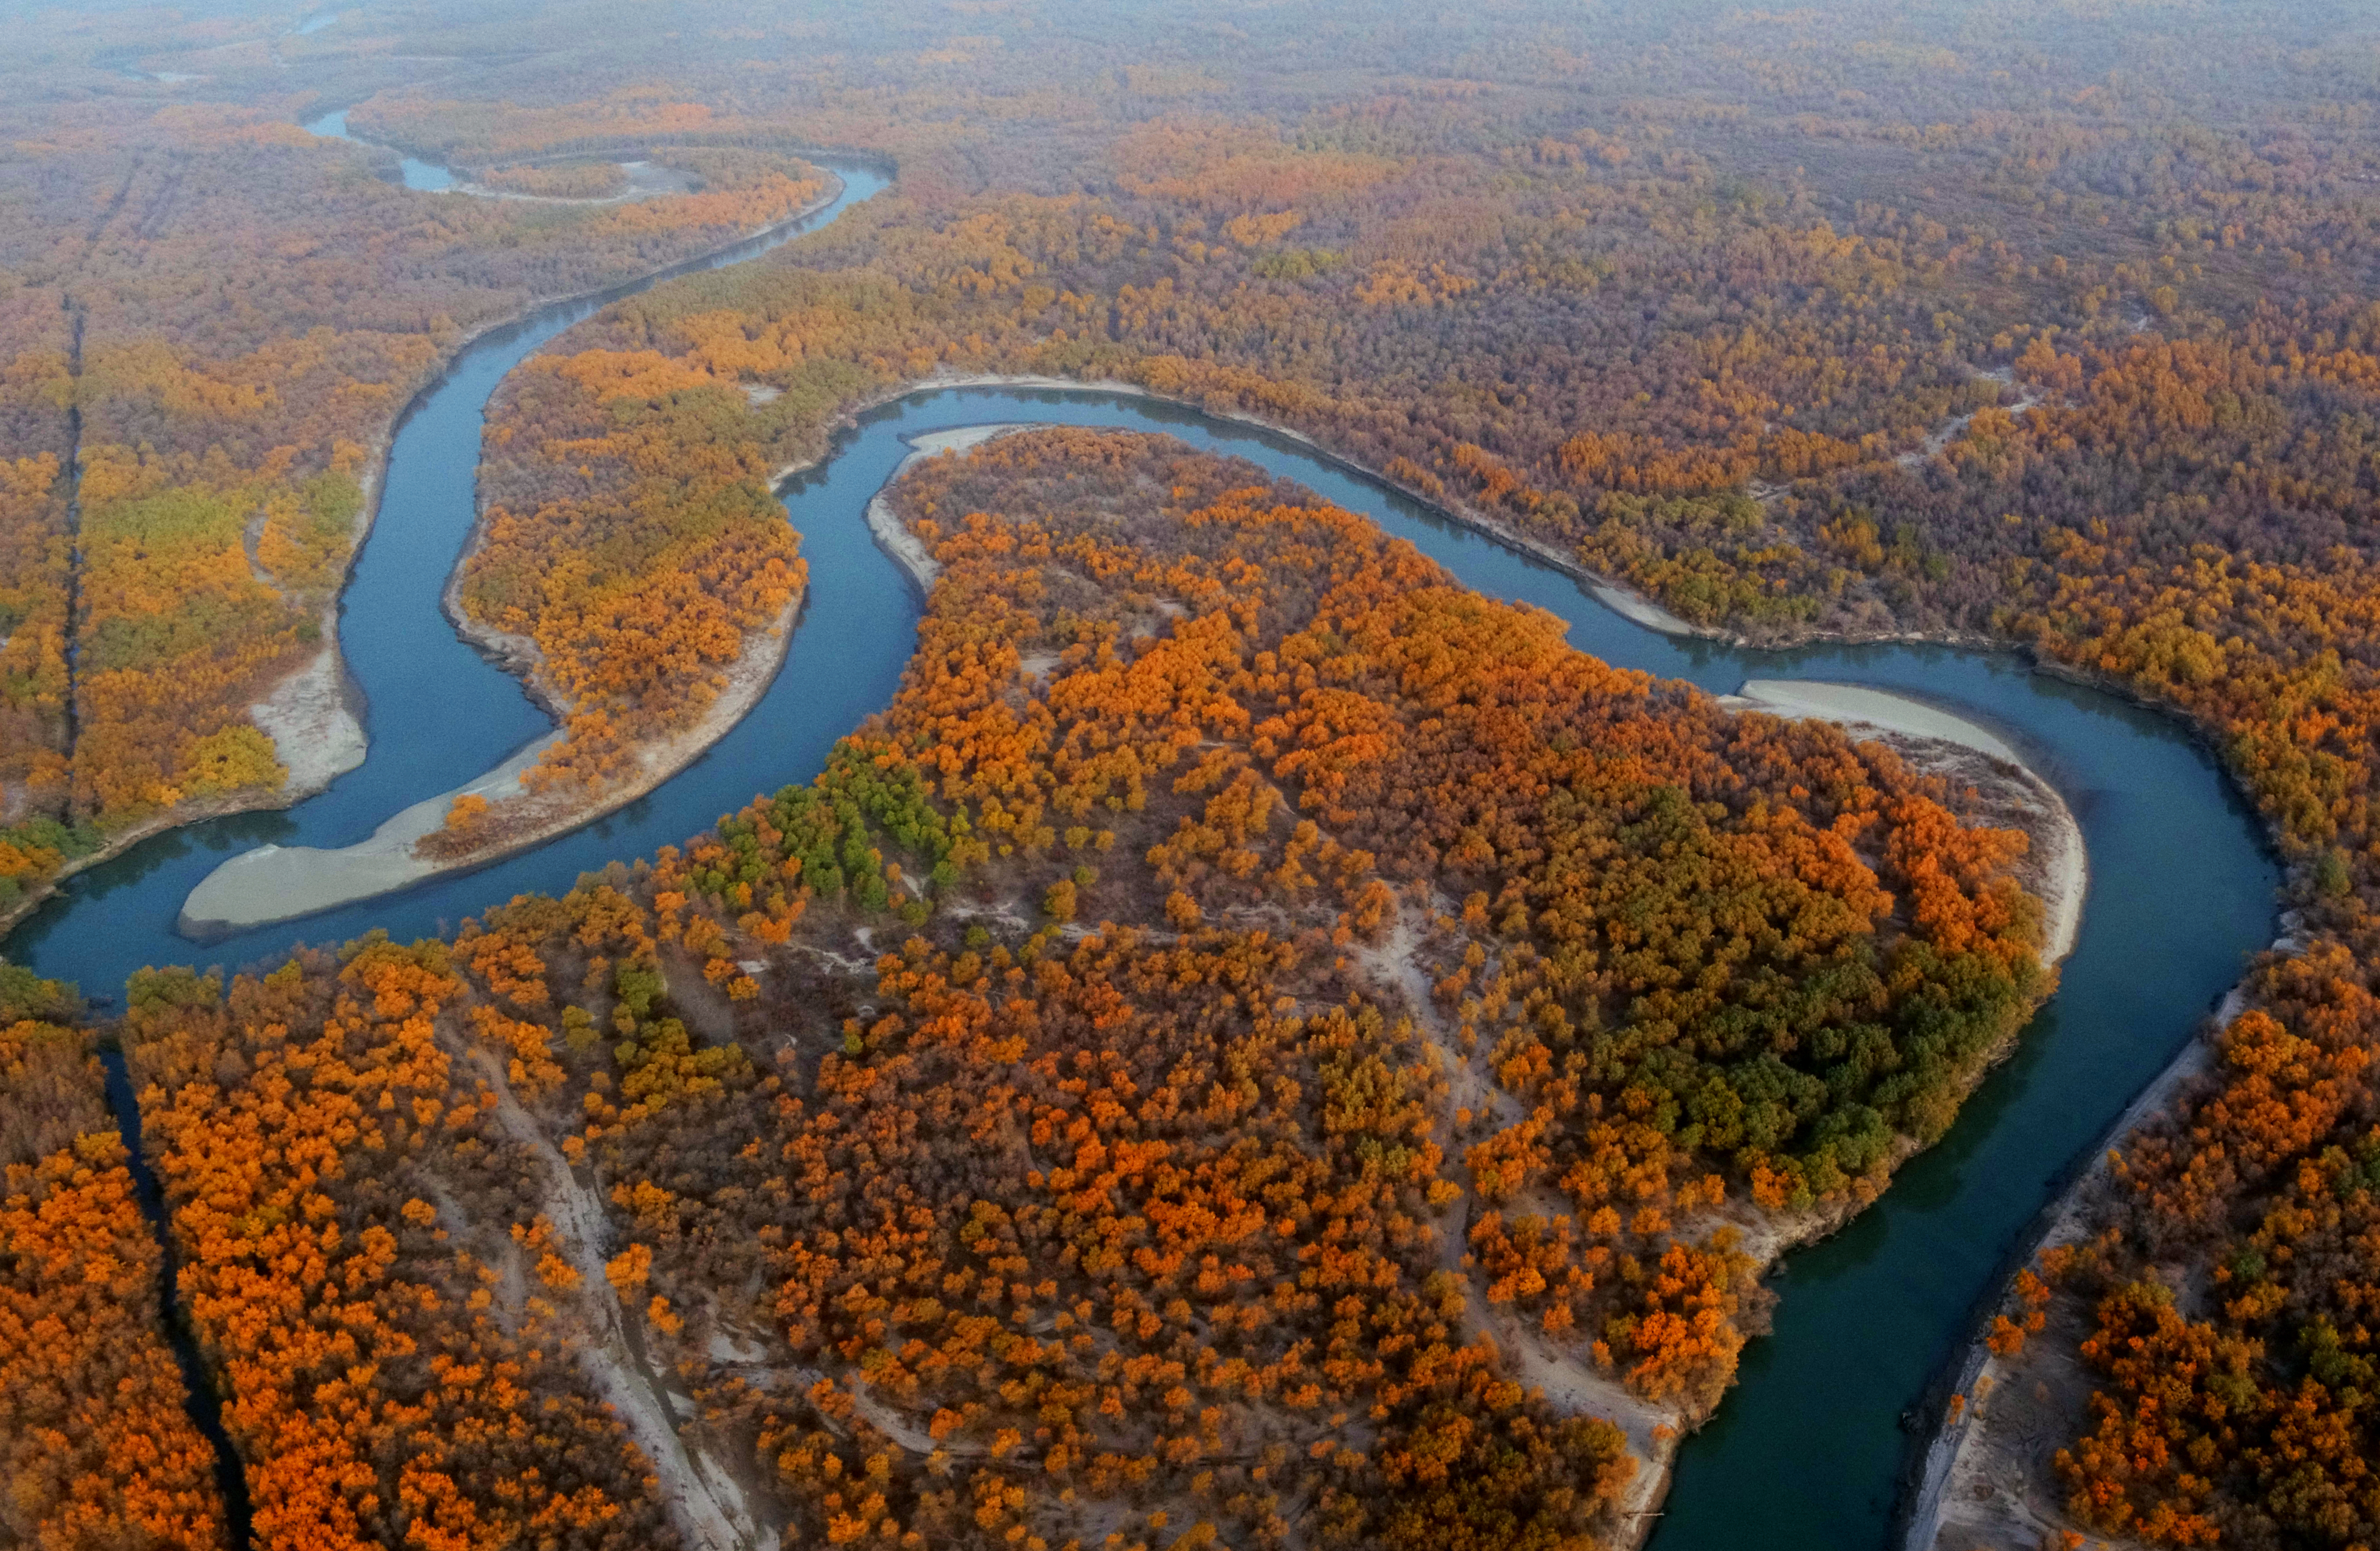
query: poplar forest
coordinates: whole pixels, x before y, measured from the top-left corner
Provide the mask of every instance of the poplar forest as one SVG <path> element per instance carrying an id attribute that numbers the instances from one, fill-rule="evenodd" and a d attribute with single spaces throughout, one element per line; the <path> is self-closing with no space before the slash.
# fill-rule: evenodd
<path id="1" fill-rule="evenodd" d="M 395 0 L 342 10 L 90 3 L 13 17 L 0 60 L 0 933 L 44 910 L 108 931 L 79 875 L 202 821 L 306 802 L 387 735 L 345 689 L 341 592 L 369 542 L 402 418 L 481 335 L 784 228 L 849 191 L 827 162 L 883 167 L 886 186 L 784 245 L 591 308 L 492 387 L 478 447 L 477 508 L 438 619 L 518 678 L 556 732 L 515 782 L 457 795 L 405 856 L 468 870 L 625 805 L 714 742 L 774 677 L 821 673 L 795 622 L 830 588 L 779 492 L 872 409 L 928 385 L 1014 381 L 1108 386 L 1269 427 L 1692 633 L 1735 643 L 1911 641 L 1984 648 L 2155 709 L 2203 741 L 2280 859 L 2285 928 L 2104 1148 L 2083 1157 L 1977 1309 L 1975 1375 L 1908 1424 L 1956 1458 L 1949 1510 L 1903 1513 L 1906 1545 L 2375 1551 L 2380 1519 L 2380 16 L 2316 0 L 1832 0 L 1776 11 L 1687 0 L 1387 7 L 1325 1 L 899 0 L 892 6 Z M 1591 1551 L 1656 1543 L 1672 1465 L 1794 1296 L 1790 1254 L 1889 1203 L 1898 1170 L 1981 1116 L 1967 1103 L 2055 994 L 2083 885 L 2075 818 L 2043 780 L 1949 734 L 1783 715 L 1579 651 L 1555 615 L 1486 594 L 1366 516 L 1249 462 L 1154 433 L 1015 424 L 911 458 L 867 518 L 923 602 L 899 688 L 814 765 L 738 767 L 752 800 L 678 843 L 504 899 L 415 941 L 383 930 L 216 966 L 205 952 L 79 987 L 0 956 L 0 1549 Z"/>

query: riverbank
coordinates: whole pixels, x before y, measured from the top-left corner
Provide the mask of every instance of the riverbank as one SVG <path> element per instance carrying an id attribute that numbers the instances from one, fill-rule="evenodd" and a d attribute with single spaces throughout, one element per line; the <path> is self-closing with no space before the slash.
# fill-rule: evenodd
<path id="1" fill-rule="evenodd" d="M 603 207 L 696 192 L 688 175 L 650 161 L 640 160 L 608 164 L 619 167 L 628 186 L 617 194 L 599 196 L 539 195 L 492 187 L 469 178 L 456 181 L 444 190 L 431 190 L 504 202 L 565 206 Z"/>
<path id="2" fill-rule="evenodd" d="M 785 661 L 803 595 L 797 591 L 768 629 L 747 639 L 742 654 L 724 671 L 726 684 L 699 719 L 674 736 L 640 746 L 633 776 L 592 792 L 530 791 L 523 777 L 564 735 L 558 730 L 540 737 L 481 776 L 406 808 L 383 823 L 367 839 L 341 849 L 262 846 L 231 858 L 209 873 L 187 898 L 176 925 L 181 934 L 202 942 L 257 926 L 305 916 L 413 886 L 437 875 L 482 867 L 589 824 L 645 796 L 706 753 L 768 690 Z M 492 806 L 486 842 L 451 856 L 421 854 L 419 842 L 442 829 L 456 798 L 481 797 Z"/>
<path id="3" fill-rule="evenodd" d="M 866 400 L 845 411 L 844 421 L 869 408 L 920 391 L 952 388 L 997 388 L 1102 392 L 1180 406 L 1217 420 L 1251 426 L 1294 443 L 1318 458 L 1369 482 L 1390 489 L 1430 510 L 1572 578 L 1597 602 L 1633 622 L 1667 635 L 1711 640 L 1735 645 L 1744 645 L 1742 637 L 1692 624 L 1621 582 L 1580 565 L 1574 556 L 1520 532 L 1467 503 L 1423 490 L 1337 452 L 1308 434 L 1281 422 L 1244 410 L 1215 408 L 1200 400 L 1163 393 L 1121 378 L 1076 379 L 1037 374 L 938 372 Z M 987 428 L 994 434 L 1014 426 Z"/>
<path id="4" fill-rule="evenodd" d="M 641 797 L 697 759 L 762 695 L 781 666 L 800 600 L 798 592 L 767 629 L 747 638 L 742 655 L 727 670 L 728 686 L 697 724 L 679 735 L 638 750 L 637 775 L 590 800 L 551 794 L 533 800 L 517 780 L 516 754 L 481 776 L 402 810 L 358 845 L 335 849 L 264 847 L 226 861 L 191 891 L 177 917 L 177 930 L 203 940 L 407 888 L 440 873 L 484 866 L 593 821 Z M 333 644 L 288 690 L 277 689 L 272 714 L 287 728 L 317 728 L 321 741 L 298 740 L 306 754 L 283 761 L 309 779 L 247 807 L 289 807 L 364 762 L 364 731 L 354 716 L 354 693 Z M 531 698 L 557 719 L 567 711 L 539 680 L 534 643 L 481 627 L 458 606 L 461 564 L 484 538 L 484 512 L 477 514 L 441 600 L 463 639 L 522 683 Z M 842 199 L 848 184 L 824 168 L 829 189 L 785 219 L 634 281 L 541 302 L 528 314 L 628 291 L 704 264 L 751 242 L 798 226 Z M 413 843 L 442 826 L 455 797 L 477 794 L 512 809 L 486 844 L 452 859 L 414 856 Z M 392 425 L 401 425 L 441 385 L 480 337 L 520 322 L 518 316 L 492 321 L 466 336 L 419 384 Z M 376 447 L 350 569 L 377 522 L 393 434 Z M 326 605 L 335 627 L 339 599 Z"/>
<path id="5" fill-rule="evenodd" d="M 363 696 L 348 672 L 339 644 L 341 601 L 348 576 L 375 520 L 388 456 L 400 416 L 375 438 L 361 485 L 358 514 L 351 523 L 347 567 L 323 601 L 317 621 L 322 646 L 309 665 L 285 678 L 249 708 L 250 718 L 274 743 L 276 755 L 288 773 L 273 806 L 286 806 L 327 789 L 337 777 L 363 765 L 369 754 L 369 739 L 362 722 Z M 417 386 L 406 408 L 435 381 L 434 375 Z"/>
<path id="6" fill-rule="evenodd" d="M 2090 1301 L 2060 1292 L 2046 1311 L 2048 1325 L 2012 1357 L 1993 1352 L 1988 1344 L 1990 1321 L 2003 1308 L 2005 1279 L 1980 1304 L 1973 1335 L 1936 1389 L 1936 1426 L 1911 1487 L 1900 1551 L 1988 1551 L 2056 1543 L 2064 1533 L 2091 1533 L 2067 1513 L 2053 1459 L 2085 1432 L 2095 1379 L 2079 1362 L 2079 1348 L 2094 1325 Z M 2226 994 L 2168 1065 L 2133 1099 L 2076 1170 L 2070 1184 L 2046 1205 L 2010 1266 L 2031 1265 L 2044 1251 L 2084 1242 L 2121 1212 L 2114 1166 L 2118 1146 L 2147 1124 L 2173 1114 L 2180 1095 L 2217 1066 L 2216 1040 L 2250 1004 L 2244 982 Z M 2270 951 L 2293 954 L 2306 944 L 2291 913 Z M 1949 1395 L 1962 1397 L 1952 1420 Z"/>
<path id="7" fill-rule="evenodd" d="M 202 942 L 398 891 L 440 875 L 484 866 L 597 820 L 649 793 L 710 749 L 758 702 L 784 665 L 802 598 L 798 592 L 767 630 L 747 638 L 744 653 L 727 671 L 728 685 L 700 720 L 674 737 L 640 747 L 634 778 L 589 795 L 531 794 L 520 778 L 560 738 L 559 732 L 538 739 L 480 777 L 406 807 L 362 841 L 342 848 L 262 846 L 225 861 L 188 894 L 176 921 L 180 934 Z M 499 630 L 472 617 L 460 605 L 464 566 L 484 538 L 486 514 L 482 509 L 442 594 L 442 605 L 459 634 L 499 668 L 519 679 L 529 697 L 558 720 L 570 711 L 539 676 L 542 658 L 530 638 Z M 868 503 L 869 530 L 923 597 L 939 569 L 922 542 L 899 524 L 880 491 Z M 422 855 L 418 844 L 442 828 L 455 799 L 468 795 L 484 798 L 494 811 L 489 842 L 451 856 Z M 893 477 L 921 458 L 969 448 L 1022 426 L 995 423 L 919 435 Z M 779 484 L 804 466 L 778 470 Z"/>
<path id="8" fill-rule="evenodd" d="M 907 440 L 912 450 L 867 506 L 866 519 L 877 544 L 902 568 L 922 601 L 929 595 L 940 568 L 923 541 L 901 523 L 892 508 L 887 495 L 892 485 L 919 461 L 947 453 L 965 453 L 995 438 L 1033 427 L 1010 421 L 922 434 Z"/>
<path id="9" fill-rule="evenodd" d="M 1811 680 L 1754 680 L 1735 694 L 1716 697 L 1728 710 L 1839 722 L 1854 736 L 1885 741 L 1912 766 L 1973 789 L 1983 821 L 2023 831 L 2030 847 L 2019 878 L 2045 908 L 2043 965 L 2054 966 L 2073 952 L 2091 876 L 2082 828 L 2065 800 L 2003 740 L 1986 729 L 1921 701 L 1860 687 Z M 1797 1214 L 1728 1215 L 1764 1280 L 1790 1255 L 1843 1230 L 1873 1202 L 1848 1200 Z M 1638 1447 L 1640 1473 L 1629 1495 L 1627 1548 L 1645 1545 L 1670 1490 L 1683 1422 L 1663 1412 L 1668 1431 L 1651 1433 L 1652 1447 Z M 1547 1353 L 1527 1350 L 1526 1331 L 1512 1333 L 1522 1341 L 1524 1373 L 1554 1398 Z M 1612 1386 L 1591 1389 L 1572 1382 L 1565 1386 L 1585 1408 L 1613 1404 Z M 1904 1136 L 1892 1150 L 1895 1173 L 1920 1150 Z M 1641 1428 L 1630 1427 L 1633 1445 Z"/>

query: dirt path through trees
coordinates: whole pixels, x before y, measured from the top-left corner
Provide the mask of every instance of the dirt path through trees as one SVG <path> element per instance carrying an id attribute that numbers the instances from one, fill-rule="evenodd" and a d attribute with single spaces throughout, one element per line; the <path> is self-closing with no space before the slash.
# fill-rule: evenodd
<path id="1" fill-rule="evenodd" d="M 633 1346 L 626 1315 L 606 1274 L 607 1222 L 601 1204 L 512 1091 L 502 1068 L 483 1052 L 471 1051 L 470 1057 L 498 1097 L 500 1117 L 508 1134 L 538 1159 L 546 1179 L 542 1203 L 577 1281 L 576 1302 L 594 1328 L 575 1349 L 581 1367 L 626 1427 L 659 1478 L 662 1496 L 686 1544 L 698 1551 L 775 1551 L 779 1532 L 759 1525 L 734 1473 L 680 1437 L 667 1391 Z"/>

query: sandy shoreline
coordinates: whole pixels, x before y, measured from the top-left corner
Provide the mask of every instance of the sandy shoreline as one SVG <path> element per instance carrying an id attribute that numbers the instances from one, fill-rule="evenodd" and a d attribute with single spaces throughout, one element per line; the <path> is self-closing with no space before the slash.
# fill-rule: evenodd
<path id="1" fill-rule="evenodd" d="M 375 436 L 346 569 L 323 606 L 324 647 L 311 662 L 277 683 L 250 710 L 251 720 L 276 743 L 276 756 L 291 774 L 281 787 L 181 805 L 117 832 L 97 852 L 65 862 L 57 872 L 28 886 L 17 903 L 0 911 L 0 940 L 49 898 L 65 881 L 170 829 L 242 812 L 287 809 L 326 788 L 337 776 L 359 766 L 370 752 L 361 720 L 361 698 L 338 647 L 337 622 L 348 576 L 379 518 L 380 495 L 396 430 L 426 396 L 436 390 L 464 354 L 482 337 L 540 312 L 695 264 L 769 234 L 808 219 L 841 198 L 847 185 L 833 170 L 820 165 L 830 183 L 819 198 L 789 216 L 644 275 L 582 291 L 536 299 L 519 311 L 489 320 L 464 335 L 421 374 L 404 403 Z M 459 864 L 480 866 L 609 812 L 616 803 Z M 703 751 L 698 747 L 679 761 L 678 769 Z M 476 522 L 464 554 L 480 540 Z"/>
<path id="2" fill-rule="evenodd" d="M 186 934 L 204 937 L 287 919 L 404 888 L 439 873 L 484 865 L 594 820 L 643 795 L 703 752 L 747 710 L 781 666 L 799 592 L 766 633 L 747 640 L 745 654 L 729 670 L 731 688 L 720 702 L 742 702 L 722 724 L 718 702 L 693 730 L 643 751 L 638 780 L 575 813 L 557 813 L 481 852 L 433 864 L 410 858 L 400 867 L 393 854 L 440 825 L 454 798 L 464 793 L 516 796 L 521 788 L 506 776 L 511 761 L 465 785 L 403 809 L 365 841 L 335 849 L 264 847 L 231 859 L 202 880 L 186 901 L 179 925 Z M 250 712 L 291 773 L 284 788 L 243 803 L 242 809 L 287 807 L 322 790 L 369 756 L 356 690 L 337 647 L 336 622 L 345 579 L 325 606 L 325 646 L 315 661 L 280 684 Z M 468 618 L 458 603 L 464 564 L 484 538 L 484 511 L 478 513 L 442 595 L 442 606 L 465 640 L 524 683 L 524 689 L 552 714 L 561 711 L 537 680 L 538 653 L 528 639 L 505 635 Z M 492 321 L 465 336 L 426 376 L 377 442 L 348 564 L 351 568 L 378 518 L 379 495 L 396 427 L 480 337 L 538 311 L 601 289 L 541 300 L 519 315 Z M 799 212 L 677 264 L 694 262 L 814 215 L 841 197 L 846 186 L 840 177 L 824 168 L 830 186 Z M 273 889 L 325 902 L 276 910 L 268 900 Z M 749 685 L 756 651 L 774 648 L 757 686 Z M 83 861 L 85 867 L 120 851 L 129 839 Z M 228 873 L 259 854 L 282 859 Z M 318 868 L 324 877 L 292 887 L 290 881 Z M 198 817 L 191 815 L 156 825 L 140 836 Z M 419 811 L 435 806 L 436 818 L 422 825 Z M 524 753 L 540 752 L 551 738 L 533 743 Z"/>
<path id="3" fill-rule="evenodd" d="M 672 738 L 645 745 L 638 752 L 637 776 L 587 798 L 529 795 L 520 778 L 563 736 L 558 729 L 531 742 L 483 776 L 403 809 L 359 843 L 339 849 L 259 847 L 225 861 L 201 880 L 186 899 L 176 924 L 182 934 L 203 940 L 401 890 L 442 873 L 481 867 L 587 824 L 644 796 L 707 752 L 766 693 L 786 659 L 803 593 L 796 592 L 767 629 L 747 639 L 743 653 L 726 670 L 728 684 L 698 722 Z M 452 858 L 424 858 L 414 853 L 415 842 L 442 827 L 455 797 L 483 795 L 492 804 L 515 803 L 516 826 L 482 849 Z"/>
<path id="4" fill-rule="evenodd" d="M 176 928 L 185 935 L 203 940 L 249 927 L 305 915 L 410 885 L 440 871 L 436 864 L 414 856 L 414 842 L 441 827 L 455 798 L 469 792 L 496 801 L 522 794 L 519 778 L 560 736 L 554 732 L 529 743 L 495 769 L 464 786 L 408 806 L 382 823 L 368 839 L 337 849 L 263 845 L 225 860 L 201 880 L 186 898 Z"/>
<path id="5" fill-rule="evenodd" d="M 2052 1301 L 2052 1325 L 2012 1359 L 1995 1354 L 1987 1345 L 1988 1324 L 2003 1304 L 1996 1297 L 1981 1309 L 1974 1334 L 1937 1389 L 1969 1398 L 1959 1423 L 1948 1424 L 1947 1413 L 1934 1430 L 1903 1527 L 1900 1551 L 1965 1551 L 2049 1543 L 2061 1533 L 2086 1530 L 2071 1520 L 2056 1491 L 2050 1457 L 2080 1433 L 2093 1380 L 2077 1360 L 2080 1311 L 2065 1297 Z M 2171 1060 L 2111 1124 L 2069 1187 L 2045 1206 L 2019 1264 L 2030 1265 L 2044 1250 L 2082 1241 L 2098 1227 L 2116 1189 L 2111 1162 L 2119 1146 L 2152 1119 L 2171 1110 L 2175 1098 L 2195 1080 L 2215 1069 L 2220 1032 L 2250 1005 L 2244 981 L 2228 991 Z M 2289 955 L 2306 946 L 2296 912 L 2289 912 L 2271 951 Z"/>
<path id="6" fill-rule="evenodd" d="M 876 542 L 902 568 L 922 599 L 929 596 L 941 568 L 922 540 L 902 524 L 891 507 L 887 495 L 892 484 L 919 461 L 947 453 L 963 453 L 1000 436 L 1035 428 L 1022 423 L 996 423 L 928 433 L 907 439 L 912 450 L 868 503 L 865 519 Z"/>

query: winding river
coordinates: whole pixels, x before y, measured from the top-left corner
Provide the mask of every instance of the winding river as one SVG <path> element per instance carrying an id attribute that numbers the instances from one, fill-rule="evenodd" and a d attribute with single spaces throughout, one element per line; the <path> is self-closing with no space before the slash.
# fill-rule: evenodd
<path id="1" fill-rule="evenodd" d="M 863 511 L 921 433 L 999 421 L 1151 430 L 1250 460 L 1375 519 L 1482 592 L 1542 606 L 1570 622 L 1572 643 L 1600 657 L 1726 692 L 1752 677 L 1856 682 L 1939 702 L 2001 732 L 2064 794 L 2083 827 L 2095 881 L 2059 995 L 1969 1104 L 1949 1139 L 1905 1166 L 1884 1200 L 1841 1233 L 1784 1263 L 1775 1334 L 1754 1344 L 1716 1422 L 1687 1441 L 1654 1544 L 1658 1551 L 1843 1551 L 1888 1544 L 1897 1483 L 1912 1441 L 1902 1419 L 2005 1274 L 2004 1260 L 2064 1178 L 2274 933 L 2275 868 L 2252 817 L 2206 755 L 2176 724 L 2107 695 L 2033 672 L 2015 655 L 1910 644 L 1752 651 L 1660 636 L 1607 610 L 1562 574 L 1458 525 L 1287 437 L 1164 403 L 1088 390 L 925 389 L 859 417 L 820 466 L 782 489 L 812 581 L 784 671 L 748 717 L 698 761 L 640 801 L 545 846 L 470 873 L 210 945 L 207 959 L 234 965 L 271 959 L 295 941 L 336 942 L 381 926 L 401 938 L 448 929 L 477 909 L 521 891 L 565 889 L 580 873 L 681 841 L 762 791 L 814 776 L 836 738 L 889 700 L 913 646 L 919 606 L 905 577 L 869 538 Z M 637 287 L 553 307 L 471 346 L 401 422 L 377 519 L 346 593 L 340 641 L 366 702 L 370 759 L 324 793 L 285 812 L 243 815 L 168 833 L 76 878 L 6 942 L 11 954 L 45 973 L 111 990 L 137 967 L 193 958 L 172 926 L 189 888 L 229 854 L 262 843 L 344 846 L 406 805 L 476 777 L 549 727 L 517 685 L 455 637 L 438 598 L 469 527 L 483 406 L 505 372 L 572 323 Z M 844 193 L 804 230 L 883 187 L 878 172 L 816 157 L 845 178 Z M 783 230 L 685 268 L 739 262 L 794 233 Z"/>

